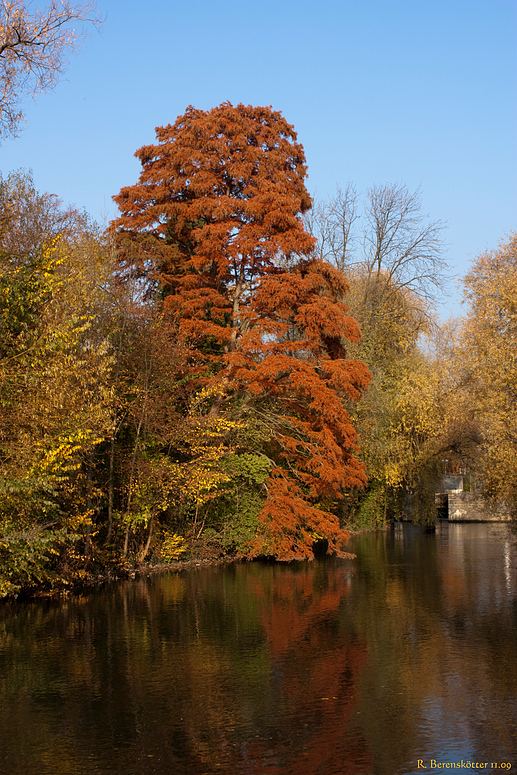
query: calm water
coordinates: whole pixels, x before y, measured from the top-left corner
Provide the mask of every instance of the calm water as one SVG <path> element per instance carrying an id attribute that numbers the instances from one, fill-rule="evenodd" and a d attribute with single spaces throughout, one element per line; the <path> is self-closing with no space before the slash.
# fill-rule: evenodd
<path id="1" fill-rule="evenodd" d="M 218 773 L 270 775 L 391 775 L 426 771 L 438 771 L 438 763 L 488 763 L 517 765 L 517 552 L 515 535 L 506 525 L 444 525 L 432 536 L 408 524 L 388 532 L 354 537 L 350 545 L 358 560 L 284 565 L 249 564 L 193 570 L 114 585 L 76 599 L 0 606 L 0 773 L 12 775 L 196 775 Z"/>

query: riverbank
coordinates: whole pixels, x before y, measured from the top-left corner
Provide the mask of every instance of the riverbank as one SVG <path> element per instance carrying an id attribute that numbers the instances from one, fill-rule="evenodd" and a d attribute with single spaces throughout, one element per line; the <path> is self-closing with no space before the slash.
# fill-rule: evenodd
<path id="1" fill-rule="evenodd" d="M 122 561 L 92 560 L 89 568 L 82 568 L 79 573 L 62 574 L 54 580 L 50 579 L 45 583 L 24 588 L 17 593 L 0 598 L 0 602 L 7 600 L 25 600 L 47 598 L 72 597 L 113 582 L 142 578 L 166 572 L 180 572 L 194 567 L 222 565 L 247 561 L 245 555 L 224 552 L 220 544 L 213 541 L 200 539 L 189 545 L 184 557 L 167 562 L 152 559 L 148 562 L 137 563 L 130 560 Z M 349 530 L 351 536 L 387 529 L 385 528 Z M 315 550 L 315 558 L 326 554 Z"/>

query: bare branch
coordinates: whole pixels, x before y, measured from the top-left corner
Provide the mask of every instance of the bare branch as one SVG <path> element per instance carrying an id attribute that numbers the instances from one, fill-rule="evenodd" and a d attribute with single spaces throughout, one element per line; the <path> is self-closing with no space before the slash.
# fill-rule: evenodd
<path id="1" fill-rule="evenodd" d="M 352 261 L 354 245 L 356 241 L 355 224 L 359 217 L 357 210 L 357 202 L 358 196 L 353 184 L 348 183 L 343 191 L 338 187 L 335 197 L 326 202 L 317 202 L 305 217 L 305 225 L 310 234 L 317 238 L 318 242 L 316 250 L 319 258 L 331 262 L 341 270 L 345 271 Z"/>
<path id="2" fill-rule="evenodd" d="M 68 54 L 77 52 L 81 41 L 87 36 L 87 25 L 101 26 L 102 22 L 97 13 L 95 3 L 73 4 L 67 0 L 52 0 L 45 9 L 32 11 L 28 0 L 0 0 L 0 139 L 17 135 L 24 114 L 20 106 L 23 99 L 54 88 L 64 73 L 68 64 Z"/>
<path id="3" fill-rule="evenodd" d="M 319 257 L 332 263 L 350 276 L 368 278 L 364 288 L 367 295 L 373 290 L 378 299 L 396 289 L 407 289 L 427 303 L 438 296 L 448 276 L 447 265 L 442 256 L 444 223 L 437 221 L 432 222 L 421 212 L 421 191 L 410 192 L 405 186 L 394 184 L 375 186 L 368 191 L 361 218 L 359 210 L 359 198 L 354 187 L 349 183 L 344 191 L 338 190 L 336 196 L 324 202 L 317 202 L 306 218 L 307 229 L 318 239 L 316 250 Z"/>
<path id="4" fill-rule="evenodd" d="M 368 192 L 368 202 L 366 208 L 366 226 L 363 239 L 364 256 L 363 266 L 368 277 L 385 278 L 387 285 L 405 286 L 422 298 L 429 300 L 439 293 L 447 276 L 447 266 L 442 257 L 443 244 L 442 235 L 444 224 L 439 221 L 429 222 L 421 210 L 421 197 L 419 189 L 412 193 L 404 186 L 393 184 L 372 187 Z"/>

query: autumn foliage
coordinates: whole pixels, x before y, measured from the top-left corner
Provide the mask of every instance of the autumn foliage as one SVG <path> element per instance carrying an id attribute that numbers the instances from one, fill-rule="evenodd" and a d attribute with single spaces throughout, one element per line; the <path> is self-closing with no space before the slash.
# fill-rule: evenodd
<path id="1" fill-rule="evenodd" d="M 156 292 L 164 298 L 164 313 L 180 320 L 180 331 L 192 350 L 190 373 L 191 389 L 202 387 L 211 398 L 204 407 L 211 417 L 225 415 L 261 425 L 263 431 L 260 453 L 270 459 L 271 473 L 265 485 L 266 500 L 259 516 L 259 528 L 248 549 L 249 555 L 266 554 L 285 559 L 310 556 L 314 537 L 327 537 L 330 551 L 342 551 L 347 537 L 330 507 L 347 490 L 365 484 L 364 466 L 355 458 L 356 436 L 345 403 L 357 400 L 368 384 L 369 374 L 363 363 L 347 360 L 345 341 L 357 341 L 361 333 L 343 301 L 348 287 L 342 273 L 313 256 L 314 240 L 304 229 L 301 217 L 312 204 L 304 183 L 306 172 L 304 152 L 293 129 L 277 111 L 226 103 L 207 112 L 190 107 L 173 125 L 157 128 L 157 144 L 143 147 L 136 154 L 143 166 L 138 184 L 123 189 L 115 199 L 122 214 L 114 224 L 122 276 L 142 278 L 149 294 Z"/>
<path id="2" fill-rule="evenodd" d="M 485 490 L 495 497 L 503 497 L 516 514 L 517 507 L 517 364 L 515 355 L 517 338 L 517 232 L 508 235 L 495 250 L 478 256 L 465 280 L 465 296 L 470 308 L 461 333 L 461 347 L 457 347 L 459 364 L 457 368 L 469 390 L 469 401 L 476 414 L 482 437 L 478 467 L 482 476 Z"/>
<path id="3" fill-rule="evenodd" d="M 425 523 L 437 518 L 432 486 L 444 463 L 472 469 L 474 485 L 512 505 L 517 489 L 515 474 L 515 234 L 498 250 L 480 257 L 465 280 L 470 310 L 463 324 L 444 326 L 424 353 L 418 337 L 433 330 L 429 289 L 441 283 L 440 229 L 420 213 L 419 197 L 398 186 L 375 187 L 368 194 L 362 238 L 354 234 L 356 194 L 351 186 L 328 204 L 314 208 L 305 186 L 306 158 L 292 126 L 272 108 L 225 104 L 204 112 L 191 107 L 171 125 L 157 128 L 157 141 L 136 151 L 142 166 L 139 180 L 115 196 L 121 215 L 102 233 L 86 216 L 35 190 L 30 173 L 17 172 L 0 179 L 0 554 L 0 597 L 38 586 L 68 585 L 97 577 L 109 567 L 119 576 L 137 565 L 199 556 L 272 557 L 284 560 L 313 558 L 316 539 L 332 553 L 346 556 L 347 529 L 379 527 L 412 503 L 412 519 Z"/>

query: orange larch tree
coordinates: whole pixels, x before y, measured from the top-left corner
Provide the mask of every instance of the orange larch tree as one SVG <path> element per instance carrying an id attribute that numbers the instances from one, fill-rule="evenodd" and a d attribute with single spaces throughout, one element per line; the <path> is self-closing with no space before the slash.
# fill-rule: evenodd
<path id="1" fill-rule="evenodd" d="M 224 104 L 206 112 L 191 107 L 172 125 L 157 128 L 158 145 L 143 146 L 136 154 L 143 166 L 138 184 L 124 188 L 114 198 L 122 214 L 113 224 L 118 245 L 121 273 L 141 277 L 149 292 L 159 292 L 165 311 L 180 317 L 182 330 L 193 348 L 192 368 L 203 380 L 213 398 L 210 411 L 214 416 L 231 407 L 248 417 L 254 416 L 267 425 L 269 441 L 261 452 L 269 457 L 273 469 L 266 485 L 267 497 L 259 519 L 260 526 L 249 555 L 269 554 L 285 559 L 313 556 L 311 549 L 315 536 L 328 538 L 330 551 L 341 551 L 348 536 L 329 507 L 349 489 L 365 484 L 364 467 L 355 459 L 356 435 L 344 402 L 358 400 L 370 377 L 364 364 L 346 359 L 345 341 L 359 339 L 359 329 L 342 300 L 348 288 L 342 273 L 313 256 L 314 240 L 304 229 L 301 217 L 312 204 L 305 186 L 305 155 L 294 130 L 280 114 L 267 107 Z"/>

